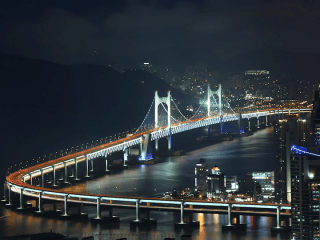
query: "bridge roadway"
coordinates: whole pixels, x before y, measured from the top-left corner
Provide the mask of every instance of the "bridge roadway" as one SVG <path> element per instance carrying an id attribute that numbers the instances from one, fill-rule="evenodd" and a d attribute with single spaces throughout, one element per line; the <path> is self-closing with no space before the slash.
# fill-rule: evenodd
<path id="1" fill-rule="evenodd" d="M 280 224 L 280 216 L 285 217 L 290 217 L 291 206 L 284 204 L 243 203 L 235 202 L 216 202 L 193 200 L 171 200 L 151 198 L 112 196 L 86 193 L 75 194 L 72 192 L 67 192 L 62 189 L 53 189 L 44 187 L 44 174 L 51 172 L 54 174 L 54 184 L 55 182 L 55 171 L 73 165 L 76 167 L 75 178 L 77 181 L 77 164 L 86 161 L 86 177 L 89 177 L 88 172 L 88 161 L 98 157 L 106 155 L 116 151 L 122 151 L 126 148 L 142 143 L 142 136 L 145 134 L 151 134 L 157 131 L 168 131 L 165 127 L 149 130 L 108 143 L 88 149 L 56 159 L 23 169 L 8 175 L 4 184 L 4 200 L 7 201 L 9 206 L 12 205 L 12 192 L 16 193 L 20 195 L 20 209 L 24 209 L 24 196 L 38 199 L 38 204 L 39 212 L 43 211 L 42 200 L 56 201 L 64 203 L 64 210 L 63 215 L 68 217 L 68 204 L 81 204 L 90 206 L 95 205 L 97 208 L 97 220 L 102 219 L 101 214 L 101 207 L 136 209 L 136 218 L 133 222 L 137 223 L 141 222 L 146 223 L 149 219 L 142 221 L 140 219 L 140 210 L 153 211 L 180 211 L 181 215 L 181 221 L 177 224 L 187 225 L 191 222 L 185 222 L 184 215 L 186 213 L 200 212 L 205 213 L 221 213 L 228 214 L 228 226 L 232 227 L 231 220 L 232 215 L 252 215 L 277 216 L 277 229 L 281 229 Z M 171 128 L 176 128 L 190 124 L 194 125 L 189 129 L 214 124 L 211 119 L 217 119 L 217 116 L 185 121 L 172 125 Z M 42 187 L 32 185 L 32 179 L 38 176 L 42 176 Z M 275 108 L 264 112 L 260 112 L 261 116 L 272 115 L 277 114 Z M 236 119 L 237 114 L 233 114 L 229 119 L 218 116 L 218 119 L 227 121 Z M 301 111 L 309 111 L 312 109 L 285 109 L 286 112 Z M 257 116 L 257 112 L 253 112 L 252 117 Z M 67 179 L 67 171 L 65 171 L 65 182 Z M 246 112 L 246 118 L 251 117 Z M 109 201 L 108 203 L 102 201 Z M 179 132 L 177 131 L 170 134 Z"/>

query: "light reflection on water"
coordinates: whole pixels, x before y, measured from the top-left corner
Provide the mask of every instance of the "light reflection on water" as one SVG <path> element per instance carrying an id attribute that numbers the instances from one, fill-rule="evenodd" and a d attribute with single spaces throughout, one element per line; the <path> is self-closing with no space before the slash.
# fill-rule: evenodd
<path id="1" fill-rule="evenodd" d="M 130 166 L 129 169 L 95 178 L 89 181 L 67 188 L 75 192 L 81 192 L 135 196 L 155 197 L 156 193 L 160 196 L 167 191 L 171 192 L 175 188 L 179 189 L 189 187 L 194 188 L 194 167 L 199 158 L 205 158 L 211 167 L 218 165 L 220 169 L 228 175 L 236 174 L 244 177 L 247 171 L 254 171 L 273 169 L 272 161 L 273 157 L 273 128 L 268 128 L 255 133 L 255 135 L 236 139 L 230 142 L 224 142 L 194 150 L 183 156 L 175 157 L 167 157 L 165 162 L 150 166 Z M 193 219 L 200 221 L 200 228 L 193 230 L 175 230 L 173 224 L 180 221 L 180 213 L 164 212 L 151 212 L 151 217 L 158 219 L 158 226 L 154 229 L 148 230 L 130 229 L 129 221 L 135 219 L 135 212 L 131 210 L 114 209 L 114 214 L 120 216 L 121 220 L 119 228 L 110 229 L 104 224 L 91 224 L 87 222 L 74 222 L 55 219 L 35 217 L 31 214 L 23 214 L 8 210 L 0 207 L 0 216 L 9 216 L 0 219 L 0 236 L 49 231 L 51 227 L 56 232 L 71 236 L 79 236 L 85 233 L 97 233 L 94 239 L 116 239 L 124 236 L 130 239 L 163 239 L 167 237 L 174 237 L 179 240 L 182 234 L 192 234 L 195 239 L 290 239 L 290 236 L 271 235 L 270 228 L 276 225 L 275 219 L 264 217 L 240 216 L 241 223 L 247 223 L 247 231 L 234 233 L 221 231 L 221 225 L 227 224 L 227 215 L 194 213 Z M 95 207 L 83 207 L 83 211 L 87 213 L 89 217 L 95 217 L 96 211 Z M 108 212 L 102 212 L 103 216 L 107 216 Z"/>

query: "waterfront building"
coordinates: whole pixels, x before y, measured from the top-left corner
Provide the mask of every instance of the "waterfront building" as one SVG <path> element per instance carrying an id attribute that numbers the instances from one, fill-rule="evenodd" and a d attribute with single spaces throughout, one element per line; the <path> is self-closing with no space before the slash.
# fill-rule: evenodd
<path id="1" fill-rule="evenodd" d="M 313 103 L 312 122 L 312 130 L 313 134 L 312 141 L 313 145 L 320 146 L 320 85 L 318 89 L 318 90 L 315 91 L 315 94 Z"/>
<path id="2" fill-rule="evenodd" d="M 269 171 L 271 172 L 252 172 L 252 179 L 254 183 L 254 186 L 260 186 L 259 187 L 259 192 L 257 188 L 257 187 L 255 189 L 254 194 L 259 194 L 261 197 L 261 199 L 266 200 L 274 197 L 275 188 L 274 187 L 274 171 Z"/>
<path id="3" fill-rule="evenodd" d="M 209 166 L 205 159 L 200 159 L 200 161 L 196 164 L 195 171 L 195 191 L 199 191 L 202 195 L 205 195 L 207 192 L 207 177 L 209 173 Z"/>
<path id="4" fill-rule="evenodd" d="M 286 119 L 276 120 L 274 128 L 275 158 L 275 171 L 274 175 L 275 179 L 275 201 L 283 203 L 291 203 L 291 178 L 290 161 L 291 145 L 309 146 L 310 142 L 310 120 L 304 119 L 300 119 L 298 114 L 288 114 Z"/>
<path id="5" fill-rule="evenodd" d="M 320 158 L 309 155 L 305 155 L 294 153 L 290 156 L 291 162 L 291 189 L 292 199 L 291 203 L 292 213 L 292 229 L 293 239 L 319 239 L 320 220 L 319 203 L 320 177 Z M 301 149 L 305 150 L 307 149 L 303 148 Z"/>
<path id="6" fill-rule="evenodd" d="M 215 164 L 214 168 L 211 169 L 211 173 L 207 175 L 207 197 L 210 198 L 216 198 L 225 199 L 226 187 L 226 176 L 223 172 L 222 174 L 221 171 Z"/>
<path id="7" fill-rule="evenodd" d="M 226 179 L 226 192 L 229 193 L 238 191 L 239 187 L 237 177 L 236 175 L 232 176 L 228 176 Z"/>

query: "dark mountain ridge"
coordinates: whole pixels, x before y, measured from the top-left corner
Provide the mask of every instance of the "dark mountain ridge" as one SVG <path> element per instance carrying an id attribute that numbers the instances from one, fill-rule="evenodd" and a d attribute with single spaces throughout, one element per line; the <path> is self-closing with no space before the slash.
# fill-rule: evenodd
<path id="1" fill-rule="evenodd" d="M 1 115 L 2 145 L 3 158 L 8 160 L 5 164 L 13 164 L 34 158 L 79 145 L 135 128 L 140 125 L 152 102 L 154 91 L 158 90 L 160 95 L 165 95 L 169 89 L 175 97 L 183 99 L 184 95 L 163 81 L 148 73 L 143 71 L 126 72 L 121 74 L 108 67 L 84 64 L 67 66 L 39 60 L 25 58 L 8 54 L 0 53 L 1 101 L 2 99 Z"/>

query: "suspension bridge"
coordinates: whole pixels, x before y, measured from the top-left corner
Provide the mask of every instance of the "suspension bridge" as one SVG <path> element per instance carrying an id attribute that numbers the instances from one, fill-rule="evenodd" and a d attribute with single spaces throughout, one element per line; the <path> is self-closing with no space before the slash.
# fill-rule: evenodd
<path id="1" fill-rule="evenodd" d="M 192 201 L 170 201 L 162 199 L 152 199 L 102 195 L 85 193 L 77 194 L 59 189 L 48 188 L 44 180 L 47 173 L 53 173 L 53 185 L 56 185 L 56 171 L 64 168 L 64 182 L 67 183 L 68 179 L 67 171 L 68 167 L 74 166 L 75 172 L 74 180 L 79 180 L 78 171 L 78 163 L 85 162 L 86 173 L 84 177 L 89 177 L 89 162 L 93 163 L 96 159 L 108 156 L 116 152 L 123 152 L 123 166 L 127 166 L 129 151 L 132 147 L 139 146 L 139 161 L 145 161 L 152 158 L 152 154 L 148 153 L 148 146 L 154 140 L 156 151 L 158 147 L 158 142 L 161 137 L 168 140 L 168 151 L 172 147 L 171 135 L 202 127 L 234 121 L 238 121 L 238 130 L 240 134 L 241 119 L 257 118 L 257 126 L 260 126 L 259 119 L 264 116 L 266 124 L 271 121 L 271 116 L 291 113 L 310 112 L 312 109 L 268 109 L 261 111 L 238 113 L 234 112 L 222 91 L 221 85 L 213 92 L 208 84 L 208 89 L 195 113 L 189 118 L 182 114 L 170 92 L 164 97 L 159 97 L 158 92 L 155 92 L 154 98 L 142 123 L 135 132 L 109 142 L 65 156 L 29 167 L 9 174 L 4 183 L 4 200 L 9 206 L 13 206 L 12 197 L 13 193 L 20 195 L 20 205 L 17 209 L 25 209 L 25 197 L 37 199 L 39 212 L 43 212 L 42 202 L 45 200 L 53 202 L 64 202 L 63 216 L 68 216 L 68 203 L 78 204 L 93 205 L 97 206 L 97 220 L 106 218 L 101 218 L 101 206 L 106 206 L 110 208 L 136 208 L 136 218 L 133 222 L 140 223 L 140 209 L 153 210 L 158 209 L 177 211 L 181 211 L 181 220 L 180 225 L 186 223 L 184 217 L 185 212 L 219 212 L 228 214 L 228 224 L 231 228 L 231 217 L 232 207 L 235 214 L 277 215 L 277 226 L 280 230 L 280 215 L 289 216 L 290 205 L 246 203 L 220 203 Z M 38 187 L 32 180 L 37 177 L 41 177 L 41 183 Z M 111 211 L 108 219 L 114 219 Z M 106 171 L 108 168 L 108 161 L 106 161 Z M 142 222 L 152 221 L 148 218 Z M 193 206 L 201 206 L 201 208 L 193 208 Z M 244 209 L 250 209 L 249 213 Z M 186 224 L 191 224 L 191 220 Z M 260 211 L 252 211 L 257 209 Z"/>

